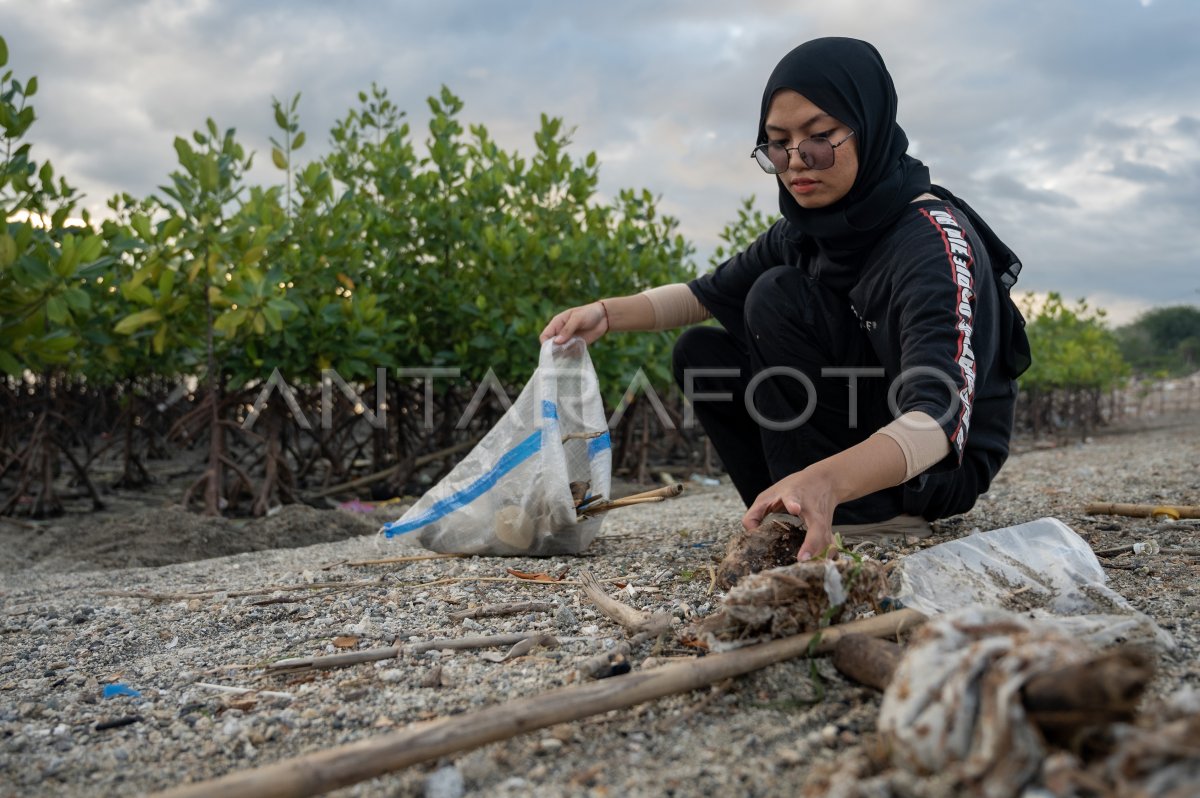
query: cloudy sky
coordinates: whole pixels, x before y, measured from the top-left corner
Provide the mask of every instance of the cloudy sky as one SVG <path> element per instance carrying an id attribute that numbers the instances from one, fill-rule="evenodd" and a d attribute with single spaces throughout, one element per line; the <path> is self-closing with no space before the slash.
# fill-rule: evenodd
<path id="1" fill-rule="evenodd" d="M 936 180 L 972 203 L 1021 256 L 1026 266 L 1019 288 L 1088 298 L 1120 322 L 1153 305 L 1200 302 L 1200 3 L 1189 0 L 1058 0 L 1039 2 L 888 0 L 599 2 L 542 1 L 338 2 L 294 0 L 0 0 L 0 25 L 17 77 L 39 76 L 34 157 L 48 160 L 87 195 L 86 204 L 98 211 L 115 191 L 150 194 L 174 168 L 173 140 L 213 117 L 260 153 L 255 180 L 277 181 L 267 164 L 271 98 L 303 93 L 300 110 L 310 142 L 301 153 L 312 158 L 326 146 L 328 129 L 375 80 L 420 130 L 426 118 L 424 100 L 444 83 L 465 100 L 464 120 L 485 124 L 503 146 L 530 151 L 540 112 L 562 117 L 575 131 L 574 153 L 599 152 L 604 193 L 628 186 L 650 188 L 696 246 L 703 265 L 741 198 L 756 195 L 762 208 L 774 213 L 775 185 L 749 161 L 762 86 L 779 57 L 808 38 L 835 34 L 864 38 L 879 47 L 898 85 L 901 124 Z"/>

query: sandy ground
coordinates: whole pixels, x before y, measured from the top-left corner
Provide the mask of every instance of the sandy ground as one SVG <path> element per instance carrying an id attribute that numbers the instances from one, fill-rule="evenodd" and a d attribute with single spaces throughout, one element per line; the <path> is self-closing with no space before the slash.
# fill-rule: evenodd
<path id="1" fill-rule="evenodd" d="M 709 575 L 742 514 L 732 488 L 691 485 L 679 499 L 612 514 L 599 538 L 582 556 L 539 559 L 470 558 L 360 567 L 350 562 L 420 552 L 405 541 L 383 542 L 371 533 L 396 507 L 363 514 L 294 507 L 262 521 L 205 520 L 170 509 L 159 498 L 117 497 L 112 511 L 97 516 L 77 514 L 31 529 L 0 522 L 0 543 L 7 553 L 0 577 L 0 796 L 138 795 L 393 731 L 414 722 L 461 714 L 571 683 L 577 663 L 624 637 L 619 627 L 596 612 L 574 582 L 583 567 L 628 586 L 614 595 L 639 608 L 668 611 L 681 628 L 720 604 Z M 337 795 L 791 795 L 805 782 L 812 764 L 855 749 L 874 728 L 878 694 L 845 681 L 825 662 L 799 659 L 715 687 L 537 731 L 340 790 Z M 1084 444 L 1034 447 L 1013 456 L 989 493 L 969 514 L 937 523 L 930 544 L 1049 515 L 1063 520 L 1097 549 L 1152 539 L 1168 550 L 1200 547 L 1200 524 L 1083 515 L 1088 500 L 1200 505 L 1200 416 L 1179 416 L 1137 429 L 1112 430 Z M 1110 585 L 1175 636 L 1179 651 L 1161 662 L 1146 706 L 1187 686 L 1200 686 L 1200 559 L 1161 553 L 1108 558 Z M 474 651 L 431 650 L 338 670 L 276 676 L 263 667 L 270 661 L 462 635 L 551 632 L 560 644 L 499 664 Z M 546 608 L 513 616 L 457 621 L 450 613 L 478 605 L 532 600 Z M 634 649 L 635 669 L 696 655 L 667 638 Z M 291 698 L 244 699 L 203 688 L 201 682 L 287 693 Z M 563 585 L 512 579 L 508 568 L 566 577 Z M 138 693 L 105 698 L 105 686 L 116 684 Z M 892 560 L 905 550 L 883 549 L 874 554 Z"/>

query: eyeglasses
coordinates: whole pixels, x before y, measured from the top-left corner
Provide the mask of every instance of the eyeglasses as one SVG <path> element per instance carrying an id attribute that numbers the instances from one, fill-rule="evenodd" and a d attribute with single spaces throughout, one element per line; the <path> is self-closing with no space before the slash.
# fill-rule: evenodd
<path id="1" fill-rule="evenodd" d="M 767 174 L 778 174 L 787 171 L 790 164 L 791 152 L 795 151 L 805 166 L 811 170 L 824 170 L 833 166 L 835 161 L 835 149 L 845 143 L 855 134 L 852 130 L 848 135 L 836 143 L 832 143 L 827 137 L 809 138 L 790 148 L 778 142 L 770 142 L 758 146 L 752 151 L 752 156 Z"/>

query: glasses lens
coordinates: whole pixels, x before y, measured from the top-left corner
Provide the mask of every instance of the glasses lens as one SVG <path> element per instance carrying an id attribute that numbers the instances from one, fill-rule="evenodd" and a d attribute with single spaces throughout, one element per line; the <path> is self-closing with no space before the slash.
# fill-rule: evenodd
<path id="1" fill-rule="evenodd" d="M 830 168 L 834 162 L 834 150 L 830 141 L 826 138 L 814 138 L 806 140 L 799 145 L 799 155 L 807 167 L 812 170 L 822 170 Z"/>
<path id="2" fill-rule="evenodd" d="M 776 174 L 781 171 L 778 167 L 774 153 L 769 151 L 773 149 L 770 144 L 762 145 L 754 149 L 754 156 L 759 166 L 768 174 Z M 784 154 L 784 167 L 786 170 L 786 154 Z"/>

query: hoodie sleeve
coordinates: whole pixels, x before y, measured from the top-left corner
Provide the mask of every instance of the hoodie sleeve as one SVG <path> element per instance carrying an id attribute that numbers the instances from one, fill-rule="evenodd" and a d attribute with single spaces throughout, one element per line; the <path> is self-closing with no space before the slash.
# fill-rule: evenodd
<path id="1" fill-rule="evenodd" d="M 689 281 L 688 286 L 699 301 L 727 330 L 739 336 L 744 327 L 744 307 L 746 298 L 755 281 L 767 270 L 785 263 L 785 220 L 781 219 L 761 235 L 744 250 L 734 255 L 712 271 Z"/>
<path id="2" fill-rule="evenodd" d="M 896 273 L 892 283 L 899 322 L 900 368 L 895 413 L 924 412 L 937 421 L 950 442 L 950 454 L 931 471 L 953 469 L 961 463 L 970 430 L 977 378 L 977 366 L 974 343 L 979 305 L 977 294 L 977 246 L 951 207 L 937 206 L 920 209 L 923 222 L 914 241 L 915 257 L 907 262 L 911 266 Z"/>

